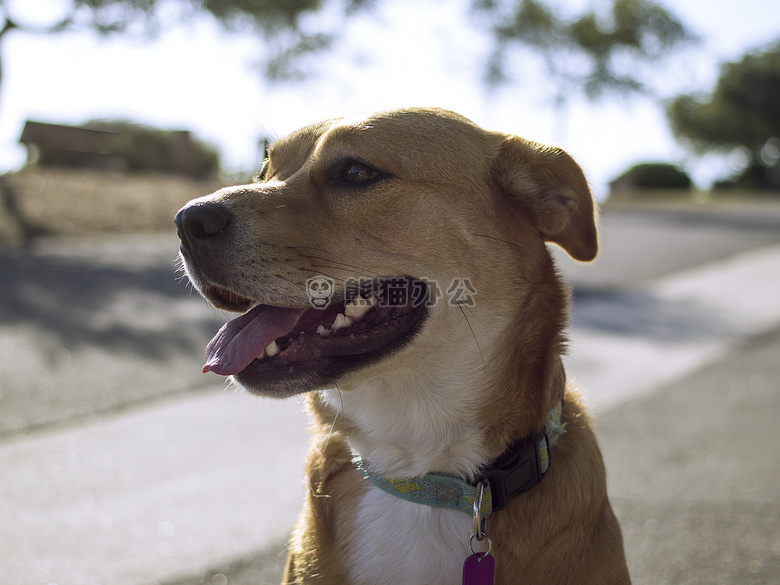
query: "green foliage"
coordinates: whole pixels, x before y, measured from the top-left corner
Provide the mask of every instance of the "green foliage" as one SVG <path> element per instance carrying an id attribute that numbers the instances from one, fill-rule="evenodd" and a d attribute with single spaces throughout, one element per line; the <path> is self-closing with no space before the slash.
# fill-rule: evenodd
<path id="1" fill-rule="evenodd" d="M 714 182 L 713 190 L 723 191 L 726 190 L 739 192 L 762 191 L 770 191 L 780 193 L 780 170 L 776 167 L 770 167 L 754 162 L 736 176 Z"/>
<path id="2" fill-rule="evenodd" d="M 678 138 L 684 140 L 697 152 L 743 149 L 750 155 L 748 167 L 737 176 L 715 183 L 717 189 L 770 189 L 780 191 L 780 42 L 764 50 L 749 53 L 738 62 L 724 65 L 715 88 L 709 96 L 680 96 L 668 106 L 667 112 L 673 131 Z"/>
<path id="3" fill-rule="evenodd" d="M 554 0 L 471 0 L 473 9 L 488 19 L 496 39 L 496 50 L 489 66 L 489 79 L 496 82 L 504 78 L 504 54 L 510 45 L 521 44 L 541 55 L 551 76 L 562 87 L 576 85 L 594 99 L 607 91 L 618 89 L 634 91 L 645 89 L 632 68 L 636 60 L 653 61 L 691 37 L 683 25 L 670 12 L 648 0 L 611 0 L 609 13 L 587 11 L 579 15 L 563 17 L 553 8 Z M 301 30 L 301 15 L 318 12 L 326 5 L 337 8 L 347 17 L 361 10 L 372 7 L 378 0 L 61 0 L 62 18 L 49 26 L 37 27 L 28 26 L 14 19 L 5 0 L 0 0 L 0 34 L 15 29 L 41 33 L 51 33 L 73 28 L 88 28 L 103 34 L 137 32 L 151 34 L 172 22 L 179 22 L 194 14 L 207 13 L 227 28 L 253 28 L 279 42 L 278 52 L 266 66 L 266 75 L 271 78 L 299 77 L 292 66 L 303 56 L 325 50 L 341 30 Z"/>
<path id="4" fill-rule="evenodd" d="M 676 136 L 690 141 L 693 147 L 700 151 L 735 148 L 742 146 L 756 154 L 772 137 L 780 137 L 780 43 L 767 50 L 746 55 L 741 61 L 724 65 L 718 83 L 710 96 L 700 97 L 687 95 L 679 97 L 671 103 L 668 109 L 668 116 Z"/>
<path id="5" fill-rule="evenodd" d="M 688 174 L 678 166 L 667 163 L 644 163 L 633 166 L 612 182 L 613 189 L 620 190 L 624 189 L 647 190 L 667 189 L 686 190 L 691 188 L 692 181 Z"/>
<path id="6" fill-rule="evenodd" d="M 264 73 L 268 79 L 285 81 L 300 80 L 304 78 L 305 74 L 300 68 L 298 64 L 303 56 L 320 52 L 328 48 L 333 40 L 332 35 L 323 33 L 301 33 L 295 41 L 279 52 L 265 64 Z"/>
<path id="7" fill-rule="evenodd" d="M 186 22 L 193 15 L 206 13 L 227 30 L 247 29 L 257 31 L 268 41 L 273 41 L 272 55 L 266 60 L 265 75 L 271 79 L 301 78 L 294 65 L 305 55 L 319 52 L 329 47 L 340 31 L 306 31 L 301 28 L 300 21 L 303 14 L 319 12 L 327 4 L 338 7 L 345 18 L 374 5 L 376 0 L 51 0 L 61 7 L 61 17 L 47 25 L 31 25 L 14 17 L 11 2 L 0 0 L 0 40 L 8 32 L 14 30 L 39 34 L 52 34 L 71 29 L 88 29 L 104 35 L 131 34 L 151 36 L 174 23 Z M 2 65 L 0 61 L 0 82 L 2 79 Z"/>
<path id="8" fill-rule="evenodd" d="M 548 72 L 559 85 L 559 98 L 570 87 L 580 87 L 590 99 L 594 99 L 609 91 L 648 91 L 638 72 L 638 65 L 656 62 L 673 50 L 695 38 L 671 12 L 649 0 L 612 0 L 608 14 L 590 10 L 575 16 L 562 16 L 547 3 L 539 0 L 522 0 L 502 3 L 490 0 L 474 0 L 473 7 L 478 11 L 488 15 L 494 22 L 493 28 L 497 42 L 489 69 L 488 80 L 495 83 L 504 79 L 506 66 L 504 61 L 511 45 L 520 45 L 530 48 L 543 57 Z"/>
<path id="9" fill-rule="evenodd" d="M 14 19 L 5 0 L 0 0 L 0 16 L 4 16 L 11 27 L 30 32 L 56 32 L 72 26 L 91 29 L 103 34 L 125 33 L 135 26 L 152 33 L 161 26 L 160 15 L 165 14 L 170 17 L 170 10 L 176 7 L 182 17 L 201 12 L 210 14 L 226 27 L 234 27 L 250 25 L 268 32 L 280 27 L 294 29 L 301 14 L 321 9 L 321 0 L 179 0 L 173 3 L 167 0 L 60 0 L 63 17 L 49 27 L 35 28 Z M 367 0 L 355 0 L 350 4 L 364 4 Z"/>
<path id="10" fill-rule="evenodd" d="M 322 3 L 318 0 L 188 0 L 193 4 L 209 12 L 221 22 L 229 26 L 234 26 L 245 24 L 249 19 L 256 27 L 270 31 L 274 27 L 281 25 L 291 28 L 296 28 L 298 18 L 303 12 L 320 10 Z"/>

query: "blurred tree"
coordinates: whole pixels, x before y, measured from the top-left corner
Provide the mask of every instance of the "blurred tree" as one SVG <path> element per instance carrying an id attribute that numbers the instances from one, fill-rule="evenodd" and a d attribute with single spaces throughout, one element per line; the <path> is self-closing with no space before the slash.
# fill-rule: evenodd
<path id="1" fill-rule="evenodd" d="M 554 87 L 554 102 L 560 116 L 571 94 L 581 92 L 588 98 L 594 100 L 610 92 L 651 94 L 652 90 L 642 76 L 642 67 L 658 63 L 674 50 L 697 39 L 674 14 L 650 0 L 609 0 L 607 11 L 587 10 L 579 14 L 563 15 L 547 0 L 473 0 L 474 10 L 487 17 L 494 33 L 496 44 L 488 67 L 487 82 L 494 85 L 504 82 L 507 78 L 508 61 L 512 54 L 511 49 L 517 46 L 525 47 L 542 58 L 548 76 Z"/>
<path id="2" fill-rule="evenodd" d="M 3 40 L 9 32 L 16 31 L 37 34 L 54 34 L 69 30 L 92 30 L 103 35 L 138 33 L 151 35 L 168 26 L 178 24 L 199 13 L 209 14 L 227 29 L 255 29 L 267 39 L 284 37 L 279 54 L 271 63 L 275 63 L 280 59 L 290 61 L 292 57 L 325 48 L 333 36 L 324 32 L 312 33 L 304 32 L 299 25 L 303 14 L 320 11 L 329 0 L 52 0 L 58 14 L 47 23 L 41 23 L 39 18 L 31 18 L 30 0 L 0 0 L 0 50 Z M 375 0 L 332 0 L 331 4 L 337 4 L 346 16 L 372 4 Z M 2 55 L 0 51 L 0 86 L 2 83 Z"/>
<path id="3" fill-rule="evenodd" d="M 652 162 L 648 163 L 641 163 L 633 166 L 619 176 L 610 183 L 612 193 L 619 191 L 677 190 L 688 190 L 692 187 L 693 183 L 689 175 L 677 165 L 661 162 Z"/>
<path id="4" fill-rule="evenodd" d="M 556 0 L 471 0 L 472 8 L 486 19 L 497 43 L 488 67 L 487 81 L 494 84 L 506 79 L 506 62 L 512 46 L 523 45 L 542 57 L 550 79 L 556 86 L 555 102 L 561 109 L 572 90 L 582 91 L 593 100 L 610 91 L 636 92 L 649 90 L 638 74 L 638 64 L 658 61 L 679 45 L 694 38 L 671 12 L 649 0 L 608 0 L 610 8 L 606 14 L 590 10 L 576 16 L 561 16 L 553 6 Z M 301 26 L 302 16 L 333 7 L 346 17 L 376 4 L 378 0 L 51 0 L 59 13 L 47 23 L 29 22 L 30 0 L 0 0 L 0 48 L 6 34 L 13 30 L 41 34 L 51 34 L 73 29 L 92 30 L 105 35 L 139 32 L 150 35 L 167 26 L 179 23 L 196 14 L 209 14 L 227 29 L 255 29 L 267 39 L 279 41 L 275 56 L 267 61 L 265 74 L 272 79 L 298 78 L 302 73 L 294 66 L 301 55 L 326 49 L 340 31 L 316 30 Z M 0 85 L 2 81 L 2 61 L 0 53 Z M 439 0 L 446 5 L 451 0 Z M 343 28 L 343 18 L 337 25 Z"/>
<path id="5" fill-rule="evenodd" d="M 767 49 L 749 53 L 736 63 L 725 64 L 714 91 L 708 96 L 685 95 L 677 98 L 669 105 L 668 116 L 676 136 L 686 141 L 696 152 L 727 151 L 740 148 L 749 153 L 749 164 L 742 177 L 733 182 L 738 186 L 780 188 L 780 83 L 780 42 Z"/>

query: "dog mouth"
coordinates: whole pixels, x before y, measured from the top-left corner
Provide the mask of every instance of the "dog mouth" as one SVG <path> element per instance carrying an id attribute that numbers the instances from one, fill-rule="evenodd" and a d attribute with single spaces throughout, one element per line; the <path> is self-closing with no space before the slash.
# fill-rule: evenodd
<path id="1" fill-rule="evenodd" d="M 422 281 L 404 276 L 374 282 L 347 299 L 313 299 L 310 307 L 284 307 L 260 304 L 220 287 L 210 286 L 205 295 L 220 306 L 248 310 L 222 327 L 206 348 L 206 361 L 202 371 L 233 377 L 249 390 L 265 394 L 289 394 L 302 392 L 333 383 L 346 372 L 385 358 L 408 342 L 419 329 L 428 312 L 428 288 Z"/>

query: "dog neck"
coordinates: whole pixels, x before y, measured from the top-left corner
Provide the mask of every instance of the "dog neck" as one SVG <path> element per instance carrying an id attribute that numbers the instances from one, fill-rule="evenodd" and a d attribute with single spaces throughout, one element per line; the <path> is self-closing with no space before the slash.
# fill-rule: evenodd
<path id="1" fill-rule="evenodd" d="M 314 395 L 313 408 L 320 424 L 345 438 L 353 452 L 369 464 L 373 473 L 394 477 L 417 477 L 433 472 L 450 473 L 473 482 L 481 470 L 498 457 L 511 444 L 525 436 L 543 431 L 549 411 L 563 398 L 565 381 L 561 364 L 558 358 L 544 383 L 549 387 L 542 392 L 514 387 L 515 408 L 498 407 L 504 393 L 501 389 L 484 387 L 497 377 L 484 376 L 484 370 L 474 363 L 471 371 L 482 372 L 481 383 L 473 376 L 436 373 L 432 367 L 425 376 L 418 372 L 395 373 L 366 380 L 356 387 L 326 390 Z M 536 405 L 519 397 L 544 395 L 548 398 Z M 469 369 L 457 368 L 459 374 Z"/>
<path id="2" fill-rule="evenodd" d="M 323 425 L 328 425 L 346 439 L 352 451 L 370 464 L 372 472 L 392 477 L 417 477 L 433 472 L 451 473 L 470 481 L 475 480 L 479 471 L 501 455 L 509 446 L 522 438 L 543 431 L 550 411 L 564 397 L 565 377 L 561 356 L 563 352 L 566 294 L 556 277 L 551 277 L 541 294 L 530 295 L 506 314 L 494 307 L 491 315 L 479 315 L 479 326 L 473 329 L 478 352 L 472 344 L 446 344 L 445 348 L 429 354 L 441 356 L 439 360 L 408 360 L 406 370 L 396 368 L 381 371 L 352 385 L 345 383 L 340 388 L 321 391 L 314 402 L 314 410 Z M 561 315 L 553 320 L 529 319 L 527 315 Z"/>
<path id="3" fill-rule="evenodd" d="M 449 384 L 439 379 L 422 378 L 414 373 L 395 373 L 391 376 L 373 378 L 362 383 L 359 387 L 341 390 L 330 390 L 323 393 L 334 428 L 345 435 L 353 452 L 372 464 L 372 469 L 380 473 L 402 476 L 416 476 L 437 470 L 469 477 L 489 459 L 483 448 L 483 427 L 473 416 L 478 410 L 474 392 L 464 384 Z"/>
<path id="4" fill-rule="evenodd" d="M 514 498 L 534 488 L 548 471 L 550 464 L 550 450 L 565 431 L 566 424 L 562 422 L 563 400 L 551 410 L 543 432 L 526 437 L 510 446 L 504 454 L 481 472 L 476 484 L 468 482 L 456 475 L 444 473 L 431 473 L 415 477 L 390 477 L 373 473 L 369 463 L 356 456 L 353 460 L 365 478 L 381 489 L 397 497 L 413 502 L 441 508 L 456 509 L 471 515 L 478 509 L 481 517 L 485 519 L 495 510 L 501 510 Z M 474 501 L 478 490 L 481 495 L 478 504 Z"/>

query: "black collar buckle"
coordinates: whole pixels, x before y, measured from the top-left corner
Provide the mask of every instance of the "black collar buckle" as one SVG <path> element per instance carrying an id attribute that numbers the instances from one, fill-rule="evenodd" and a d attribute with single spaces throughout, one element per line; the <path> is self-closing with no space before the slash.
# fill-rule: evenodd
<path id="1" fill-rule="evenodd" d="M 505 453 L 482 474 L 483 480 L 487 480 L 491 486 L 492 506 L 493 511 L 503 509 L 512 498 L 531 489 L 540 482 L 546 470 L 542 470 L 539 454 L 540 450 L 546 450 L 549 458 L 549 444 L 546 433 L 542 432 L 539 436 L 532 438 L 524 438 L 510 446 Z"/>

